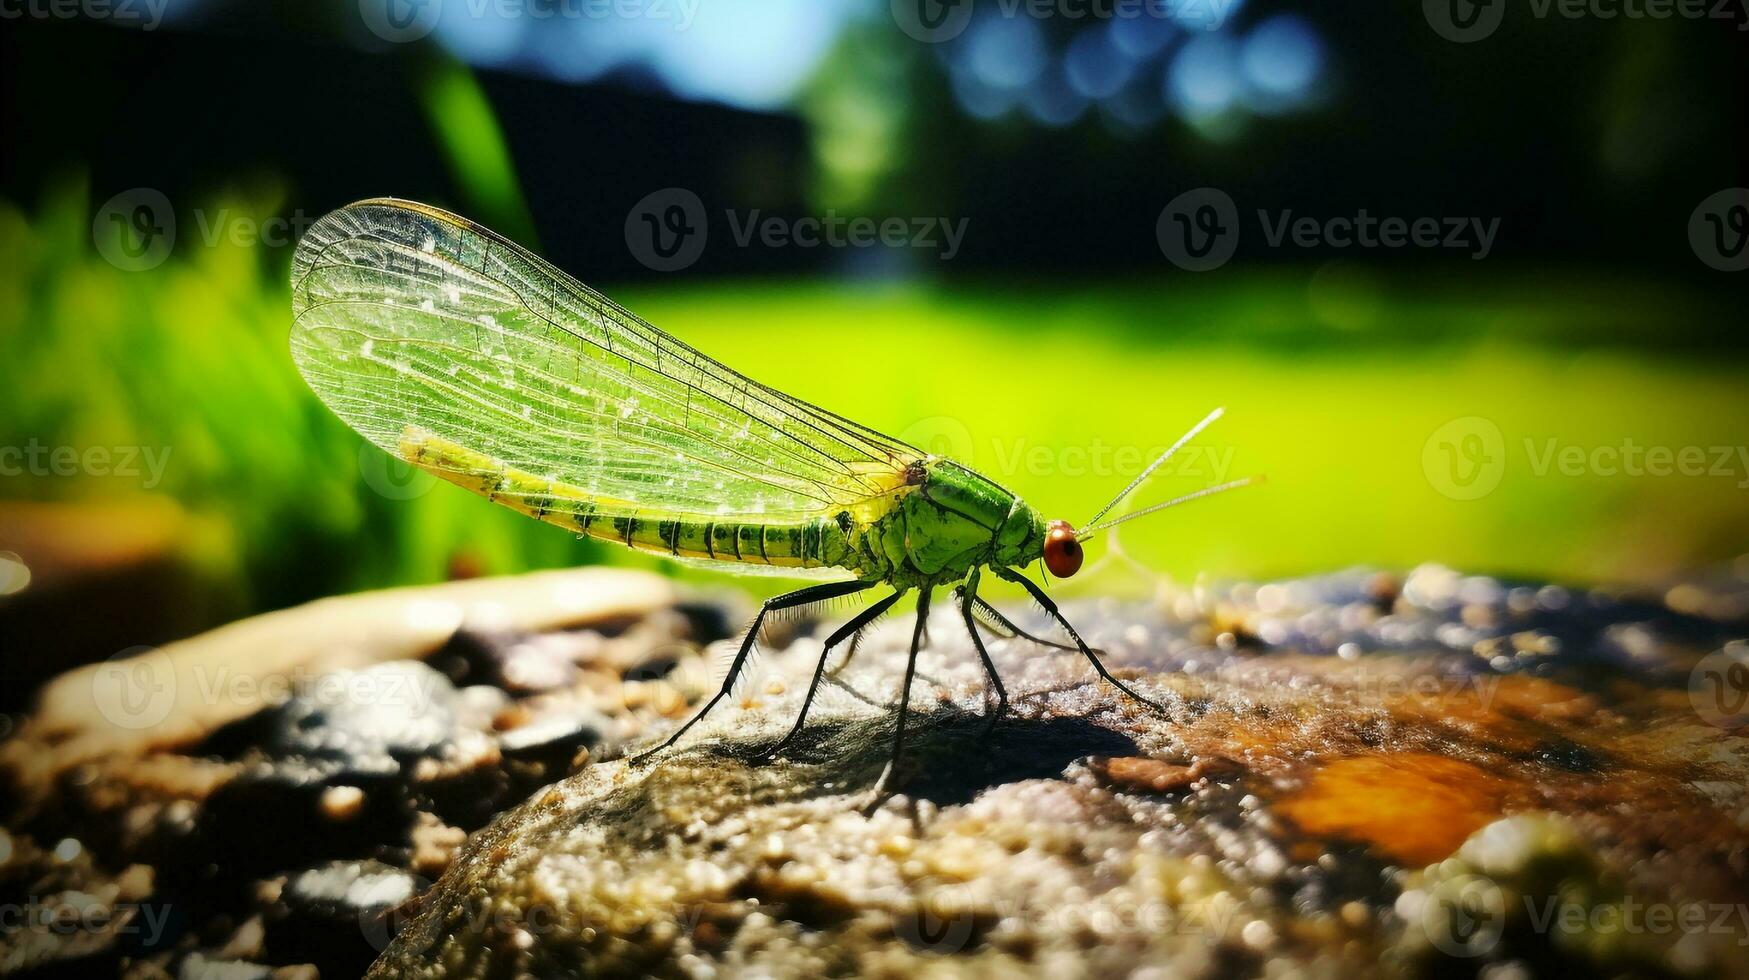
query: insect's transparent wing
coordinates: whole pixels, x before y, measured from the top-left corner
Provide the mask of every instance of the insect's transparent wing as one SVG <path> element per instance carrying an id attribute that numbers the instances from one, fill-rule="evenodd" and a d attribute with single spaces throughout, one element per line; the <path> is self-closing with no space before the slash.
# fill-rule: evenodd
<path id="1" fill-rule="evenodd" d="M 654 511 L 775 521 L 822 514 L 892 489 L 922 452 L 749 380 L 645 322 L 533 254 L 486 229 L 443 211 L 410 202 L 376 199 L 325 215 L 300 241 L 293 264 L 293 356 L 306 380 L 328 406 L 373 443 L 394 454 L 409 430 L 427 430 L 524 471 L 581 488 L 594 496 Z"/>

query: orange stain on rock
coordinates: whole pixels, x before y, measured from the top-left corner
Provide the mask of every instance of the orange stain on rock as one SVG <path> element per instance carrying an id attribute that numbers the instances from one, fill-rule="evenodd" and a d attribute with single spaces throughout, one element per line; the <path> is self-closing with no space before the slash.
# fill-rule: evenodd
<path id="1" fill-rule="evenodd" d="M 1430 724 L 1469 732 L 1478 739 L 1509 751 L 1528 752 L 1546 737 L 1551 725 L 1576 742 L 1593 743 L 1604 733 L 1597 725 L 1604 720 L 1597 699 L 1570 687 L 1549 680 L 1520 675 L 1500 676 L 1482 675 L 1453 688 L 1450 682 L 1425 677 L 1406 679 L 1384 698 L 1384 705 L 1397 720 L 1418 724 Z"/>
<path id="2" fill-rule="evenodd" d="M 1469 763 L 1428 753 L 1406 753 L 1338 759 L 1313 772 L 1302 789 L 1277 804 L 1276 809 L 1309 835 L 1362 841 L 1394 860 L 1410 866 L 1426 865 L 1447 858 L 1471 833 L 1500 816 L 1507 803 L 1517 795 L 1517 786 Z"/>

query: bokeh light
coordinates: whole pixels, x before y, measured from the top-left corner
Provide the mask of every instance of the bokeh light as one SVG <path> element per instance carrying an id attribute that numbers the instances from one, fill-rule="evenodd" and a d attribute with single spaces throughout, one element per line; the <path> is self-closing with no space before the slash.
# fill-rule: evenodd
<path id="1" fill-rule="evenodd" d="M 1077 120 L 1087 109 L 1089 102 L 1056 67 L 1040 75 L 1028 89 L 1024 101 L 1028 116 L 1041 125 L 1052 128 L 1066 126 Z"/>
<path id="2" fill-rule="evenodd" d="M 451 4 L 439 16 L 432 36 L 455 56 L 472 65 L 503 68 L 520 67 L 567 81 L 587 81 L 617 70 L 643 69 L 678 97 L 759 110 L 779 109 L 790 105 L 863 5 L 855 0 L 715 0 L 697 6 L 644 0 L 629 7 L 616 3 L 613 16 L 597 16 L 587 6 L 567 5 L 568 15 L 537 16 L 518 10 L 505 12 L 492 5 Z"/>
<path id="3" fill-rule="evenodd" d="M 1028 17 L 992 15 L 977 19 L 966 32 L 964 51 L 965 64 L 984 83 L 997 88 L 1020 88 L 1030 83 L 1048 64 L 1049 56 L 1042 28 L 1036 20 Z"/>
<path id="4" fill-rule="evenodd" d="M 1185 116 L 1202 116 L 1219 114 L 1234 105 L 1242 95 L 1238 61 L 1238 45 L 1227 36 L 1218 34 L 1202 34 L 1191 38 L 1171 61 L 1166 74 L 1165 93 L 1174 108 Z"/>
<path id="5" fill-rule="evenodd" d="M 1252 116 L 1281 116 L 1319 104 L 1329 54 L 1317 27 L 1296 12 L 1271 12 L 1251 22 L 1242 3 L 1200 4 L 1157 1 L 1074 17 L 1015 5 L 981 5 L 962 35 L 930 49 L 961 112 L 982 123 L 1017 118 L 1052 129 L 1082 120 L 1095 105 L 1112 131 L 1127 138 L 1149 131 L 1172 112 L 1192 123 L 1191 131 L 1209 140 L 1229 138 Z M 580 14 L 536 16 L 526 10 L 469 4 L 444 7 L 432 38 L 470 66 L 529 72 L 572 83 L 612 82 L 654 89 L 688 101 L 714 102 L 756 111 L 793 111 L 829 55 L 853 28 L 887 35 L 890 12 L 878 0 L 721 0 L 695 5 L 629 0 L 610 16 Z"/>
<path id="6" fill-rule="evenodd" d="M 1291 14 L 1282 14 L 1268 18 L 1251 30 L 1244 40 L 1240 56 L 1240 65 L 1244 79 L 1252 94 L 1251 104 L 1268 109 L 1301 104 L 1308 99 L 1322 72 L 1324 60 L 1323 45 L 1314 28 L 1301 17 Z"/>
<path id="7" fill-rule="evenodd" d="M 1158 54 L 1172 39 L 1177 30 L 1172 20 L 1166 17 L 1147 15 L 1134 17 L 1121 17 L 1113 20 L 1111 26 L 1111 38 L 1116 47 L 1132 58 L 1140 59 Z"/>
<path id="8" fill-rule="evenodd" d="M 1088 99 L 1104 99 L 1120 91 L 1133 75 L 1136 65 L 1134 58 L 1113 40 L 1110 29 L 1102 26 L 1086 29 L 1078 33 L 1068 47 L 1064 60 L 1064 68 L 1068 82 L 1075 92 Z"/>

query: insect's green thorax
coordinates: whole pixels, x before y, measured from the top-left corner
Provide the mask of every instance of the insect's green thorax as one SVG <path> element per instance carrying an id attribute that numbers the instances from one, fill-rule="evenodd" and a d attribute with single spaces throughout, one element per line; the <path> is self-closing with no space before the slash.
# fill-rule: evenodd
<path id="1" fill-rule="evenodd" d="M 1022 566 L 1040 557 L 1045 534 L 1044 521 L 1024 502 L 989 479 L 950 460 L 932 457 L 917 464 L 914 487 L 900 497 L 892 509 L 865 528 L 861 550 L 876 566 L 863 569 L 864 575 L 872 572 L 903 588 L 958 581 L 978 565 Z"/>

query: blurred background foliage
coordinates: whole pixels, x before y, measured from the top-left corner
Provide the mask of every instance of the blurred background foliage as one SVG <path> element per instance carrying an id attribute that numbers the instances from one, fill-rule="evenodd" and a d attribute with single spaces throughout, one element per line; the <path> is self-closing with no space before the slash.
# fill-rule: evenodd
<path id="1" fill-rule="evenodd" d="M 139 569 L 178 569 L 168 633 L 340 591 L 596 561 L 672 568 L 535 523 L 412 472 L 368 448 L 309 395 L 288 359 L 290 243 L 306 222 L 350 200 L 388 193 L 455 208 L 527 244 L 676 335 L 766 382 L 927 448 L 952 452 L 1051 513 L 1079 522 L 1213 405 L 1230 406 L 1192 466 L 1155 481 L 1137 503 L 1261 470 L 1270 484 L 1125 528 L 1120 562 L 1056 587 L 1068 594 L 1138 593 L 1158 580 L 1435 562 L 1513 575 L 1648 585 L 1738 559 L 1749 536 L 1749 458 L 1714 476 L 1564 475 L 1532 465 L 1549 446 L 1741 447 L 1749 430 L 1742 321 L 1731 279 L 1696 260 L 1685 231 L 1696 202 L 1741 180 L 1742 65 L 1731 23 L 1513 20 L 1486 42 L 1456 46 L 1429 29 L 1416 4 L 1351 11 L 1259 0 L 1225 6 L 1220 22 L 1015 17 L 982 3 L 962 36 L 931 46 L 898 31 L 886 0 L 703 0 L 684 29 L 655 17 L 539 17 L 453 1 L 427 36 L 397 44 L 371 32 L 370 3 L 170 1 L 162 26 L 31 18 L 0 23 L 6 141 L 0 171 L 0 446 L 148 447 L 169 453 L 161 482 L 118 476 L 0 475 L 0 547 L 14 615 L 37 621 L 94 576 L 116 587 Z M 1192 275 L 1165 262 L 1154 221 L 1174 194 L 1217 185 L 1250 211 L 1500 218 L 1500 239 L 1487 259 L 1414 251 L 1272 248 L 1251 230 L 1228 267 Z M 622 232 L 634 201 L 670 185 L 695 190 L 712 212 L 966 218 L 966 244 L 950 262 L 930 250 L 738 247 L 721 220 L 697 265 L 670 275 L 639 266 Z M 1497 490 L 1472 501 L 1442 494 L 1424 452 L 1443 424 L 1482 417 L 1501 432 L 1508 462 Z M 139 187 L 171 201 L 179 237 L 162 263 L 134 272 L 104 259 L 103 203 Z M 229 233 L 278 219 L 290 234 Z"/>

